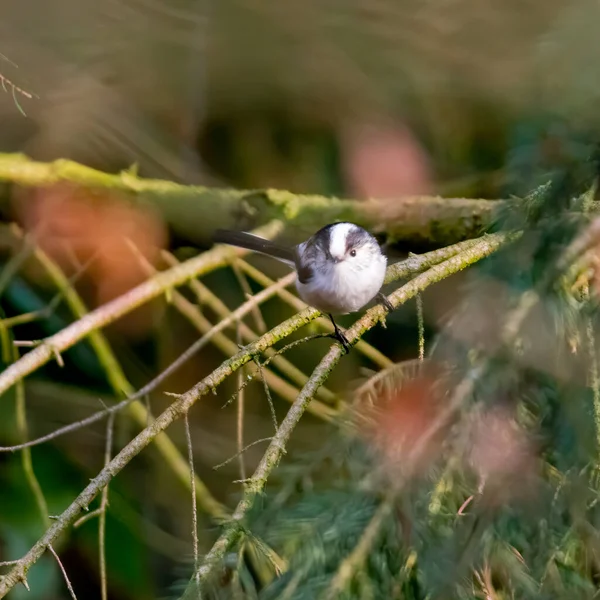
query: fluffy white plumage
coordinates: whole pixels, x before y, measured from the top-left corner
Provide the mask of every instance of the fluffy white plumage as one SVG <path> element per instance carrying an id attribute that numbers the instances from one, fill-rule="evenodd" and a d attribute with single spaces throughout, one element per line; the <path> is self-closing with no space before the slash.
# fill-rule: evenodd
<path id="1" fill-rule="evenodd" d="M 300 297 L 308 304 L 324 312 L 334 314 L 345 314 L 358 311 L 375 297 L 382 287 L 388 262 L 375 239 L 363 229 L 351 223 L 340 223 L 331 226 L 328 244 L 330 258 L 323 256 L 322 260 L 314 260 L 313 275 L 304 283 L 298 278 L 296 285 Z M 308 253 L 309 241 L 299 246 L 299 254 L 304 255 Z M 349 244 L 352 234 L 356 240 L 356 245 Z M 351 254 L 354 249 L 355 255 Z"/>

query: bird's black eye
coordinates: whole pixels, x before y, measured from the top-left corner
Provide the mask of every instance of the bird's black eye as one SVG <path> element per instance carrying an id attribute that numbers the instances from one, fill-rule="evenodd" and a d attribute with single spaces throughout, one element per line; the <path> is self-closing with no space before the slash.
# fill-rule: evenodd
<path id="1" fill-rule="evenodd" d="M 350 256 L 353 257 L 357 256 L 356 255 L 356 250 L 354 249 L 353 248 L 350 252 Z"/>

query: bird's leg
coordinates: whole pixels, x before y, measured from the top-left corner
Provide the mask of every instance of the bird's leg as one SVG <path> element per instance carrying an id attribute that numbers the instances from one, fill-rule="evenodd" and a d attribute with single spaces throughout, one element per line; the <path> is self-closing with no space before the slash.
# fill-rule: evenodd
<path id="1" fill-rule="evenodd" d="M 345 336 L 336 323 L 332 315 L 333 314 L 328 314 L 329 317 L 332 323 L 334 328 L 334 332 L 333 337 L 338 340 L 341 344 L 346 354 L 349 353 L 351 347 L 349 342 Z"/>
<path id="2" fill-rule="evenodd" d="M 392 312 L 394 309 L 393 305 L 391 304 L 385 295 L 381 292 L 380 291 L 377 295 L 377 300 L 386 308 L 388 312 Z"/>

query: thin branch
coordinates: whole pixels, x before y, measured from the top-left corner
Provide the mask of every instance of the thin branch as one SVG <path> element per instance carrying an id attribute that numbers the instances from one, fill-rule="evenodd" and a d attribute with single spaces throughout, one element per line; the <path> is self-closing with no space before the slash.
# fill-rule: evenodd
<path id="1" fill-rule="evenodd" d="M 237 458 L 244 453 L 250 448 L 261 443 L 273 440 L 272 436 L 266 438 L 262 438 L 248 444 L 233 455 L 224 461 L 212 467 L 213 470 L 217 470 L 228 464 Z M 240 480 L 240 481 L 244 481 L 245 477 Z"/>
<path id="2" fill-rule="evenodd" d="M 236 434 L 237 452 L 240 471 L 240 480 L 246 480 L 246 473 L 245 458 L 243 453 L 244 443 L 244 433 L 245 391 L 242 384 L 244 373 L 244 368 L 238 369 L 237 378 L 237 382 L 238 390 L 237 395 Z M 238 346 L 241 340 L 240 327 L 240 323 L 238 320 L 237 336 Z"/>
<path id="3" fill-rule="evenodd" d="M 58 564 L 61 571 L 69 592 L 73 600 L 77 600 L 77 598 L 67 574 L 66 570 L 63 565 L 58 555 L 52 546 L 53 545 L 49 545 L 48 548 L 53 555 Z"/>
<path id="4" fill-rule="evenodd" d="M 22 464 L 25 478 L 31 490 L 38 508 L 43 526 L 47 529 L 50 525 L 50 521 L 48 507 L 43 491 L 35 474 L 32 460 L 31 451 L 28 447 L 22 454 Z M 16 428 L 23 440 L 27 440 L 28 436 L 28 430 L 26 410 L 25 387 L 23 381 L 19 381 L 16 387 Z M 18 359 L 18 352 L 15 347 L 13 351 L 15 359 Z"/>
<path id="5" fill-rule="evenodd" d="M 263 366 L 257 358 L 256 362 L 258 369 L 261 381 L 262 381 L 265 393 L 270 410 L 275 432 L 277 432 L 278 426 L 277 417 L 273 401 L 268 384 L 266 380 L 264 375 Z"/>
<path id="6" fill-rule="evenodd" d="M 371 230 L 387 233 L 395 239 L 422 243 L 449 244 L 479 235 L 489 224 L 501 201 L 423 196 L 402 197 L 392 200 L 377 200 L 355 201 L 312 195 L 301 195 L 279 190 L 233 190 L 180 185 L 169 181 L 142 179 L 129 171 L 114 175 L 101 172 L 68 160 L 59 160 L 49 163 L 34 162 L 22 154 L 0 154 L 0 180 L 24 186 L 47 186 L 65 182 L 91 189 L 102 189 L 123 192 L 155 206 L 178 235 L 198 244 L 206 243 L 216 228 L 240 228 L 240 223 L 246 223 L 248 228 L 254 228 L 275 218 L 283 221 L 290 226 L 312 231 L 337 220 L 352 221 Z"/>
<path id="7" fill-rule="evenodd" d="M 186 442 L 188 450 L 188 459 L 190 467 L 190 479 L 192 494 L 192 537 L 194 561 L 195 569 L 197 570 L 199 563 L 199 551 L 198 528 L 198 521 L 197 506 L 195 488 L 195 474 L 193 448 L 189 420 L 189 413 L 186 412 L 184 419 L 186 438 Z"/>
<path id="8" fill-rule="evenodd" d="M 99 520 L 99 552 L 101 587 L 101 596 L 102 600 L 108 600 L 107 572 L 106 563 L 106 545 L 105 541 L 106 533 L 106 514 L 109 502 L 109 485 L 106 485 L 102 491 Z M 112 450 L 115 414 L 114 413 L 109 416 L 107 423 L 104 467 L 106 467 L 110 461 Z M 195 486 L 191 488 L 195 496 Z"/>
<path id="9" fill-rule="evenodd" d="M 247 300 L 253 295 L 247 277 L 240 269 L 238 265 L 238 260 L 234 260 L 231 264 L 232 270 Z M 261 334 L 265 333 L 267 331 L 267 327 L 259 307 L 257 306 L 253 312 L 253 316 L 255 323 L 256 330 Z"/>
<path id="10" fill-rule="evenodd" d="M 416 298 L 417 312 L 418 330 L 419 352 L 419 360 L 423 362 L 425 355 L 425 345 L 424 324 L 423 301 L 422 296 L 420 293 Z"/>

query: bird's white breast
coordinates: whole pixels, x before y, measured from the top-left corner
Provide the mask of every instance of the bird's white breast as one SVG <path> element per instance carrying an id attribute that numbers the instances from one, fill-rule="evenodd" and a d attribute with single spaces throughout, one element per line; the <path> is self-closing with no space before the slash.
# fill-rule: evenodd
<path id="1" fill-rule="evenodd" d="M 380 290 L 385 276 L 387 261 L 383 255 L 379 255 L 371 260 L 368 268 L 358 268 L 350 259 L 337 264 L 328 265 L 323 271 L 317 272 L 311 280 L 304 284 L 297 280 L 296 285 L 300 297 L 308 304 L 326 313 L 339 314 L 345 314 L 358 311 L 375 297 Z"/>

